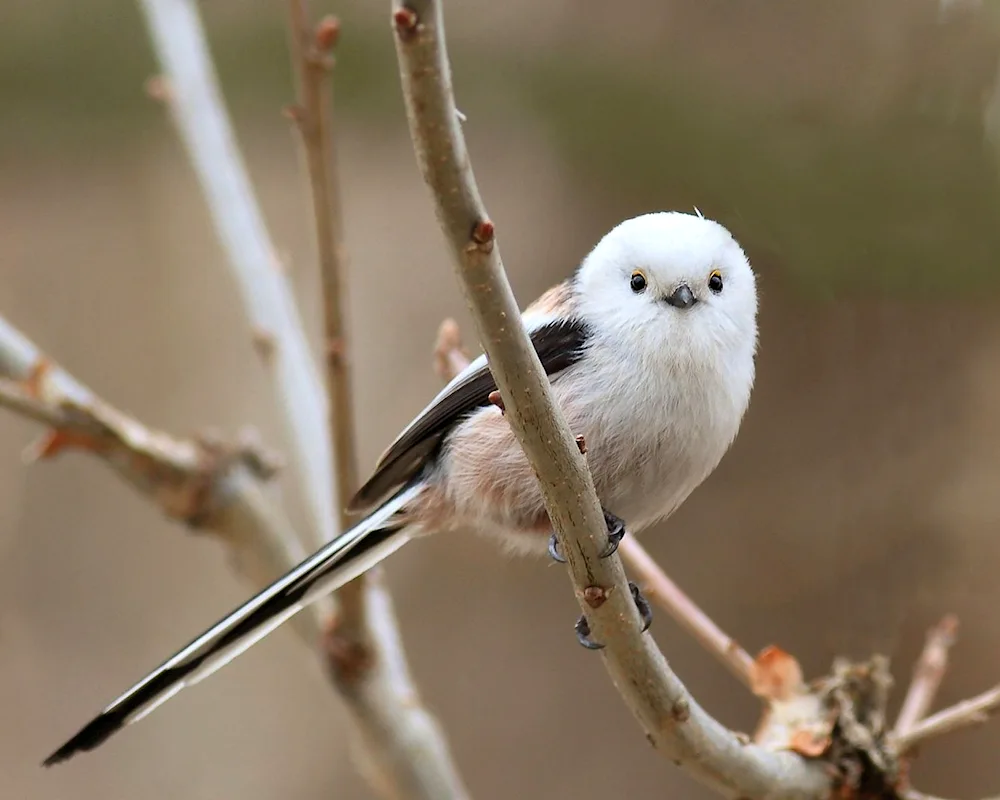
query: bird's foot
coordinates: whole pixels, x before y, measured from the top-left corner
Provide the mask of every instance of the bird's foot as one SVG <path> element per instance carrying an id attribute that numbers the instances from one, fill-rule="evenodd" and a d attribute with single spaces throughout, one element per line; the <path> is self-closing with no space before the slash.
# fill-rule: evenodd
<path id="1" fill-rule="evenodd" d="M 608 534 L 608 547 L 600 556 L 601 560 L 607 558 L 615 553 L 626 532 L 625 524 L 623 520 L 606 510 L 602 509 Z M 565 563 L 566 559 L 560 552 L 556 534 L 552 533 L 549 539 L 548 552 L 551 558 L 560 563 Z"/>
<path id="2" fill-rule="evenodd" d="M 607 550 L 599 556 L 604 559 L 609 557 L 617 551 L 619 545 L 626 533 L 626 528 L 623 520 L 603 508 L 603 512 L 609 540 Z"/>
<path id="3" fill-rule="evenodd" d="M 636 584 L 630 581 L 629 588 L 643 623 L 642 633 L 646 632 L 650 627 L 652 620 L 652 611 L 649 603 L 645 598 Z M 584 647 L 591 650 L 600 650 L 605 646 L 590 639 L 590 627 L 585 615 L 581 615 L 575 626 L 578 642 Z"/>

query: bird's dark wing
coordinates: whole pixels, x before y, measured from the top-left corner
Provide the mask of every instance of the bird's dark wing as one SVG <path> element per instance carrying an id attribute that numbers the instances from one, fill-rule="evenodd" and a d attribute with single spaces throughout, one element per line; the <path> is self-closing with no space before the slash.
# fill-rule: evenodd
<path id="1" fill-rule="evenodd" d="M 376 505 L 387 495 L 414 477 L 435 454 L 447 433 L 470 413 L 489 404 L 489 396 L 497 387 L 484 356 L 480 356 L 448 384 L 442 391 L 402 432 L 381 457 L 372 475 L 351 500 L 348 509 L 353 512 L 364 511 Z M 588 332 L 586 325 L 576 317 L 541 322 L 529 330 L 529 336 L 546 373 L 551 378 L 580 359 L 587 342 Z"/>

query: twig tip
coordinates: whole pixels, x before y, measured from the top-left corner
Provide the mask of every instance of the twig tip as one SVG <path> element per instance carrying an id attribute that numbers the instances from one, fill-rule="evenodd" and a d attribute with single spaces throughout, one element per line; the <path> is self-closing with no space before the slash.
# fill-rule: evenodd
<path id="1" fill-rule="evenodd" d="M 415 34 L 419 20 L 416 11 L 404 5 L 396 9 L 393 13 L 393 20 L 394 26 L 397 32 L 403 40 L 408 40 Z"/>
<path id="2" fill-rule="evenodd" d="M 329 52 L 338 44 L 341 29 L 340 20 L 335 16 L 331 15 L 327 15 L 317 24 L 315 35 L 315 45 L 318 51 L 323 52 Z"/>

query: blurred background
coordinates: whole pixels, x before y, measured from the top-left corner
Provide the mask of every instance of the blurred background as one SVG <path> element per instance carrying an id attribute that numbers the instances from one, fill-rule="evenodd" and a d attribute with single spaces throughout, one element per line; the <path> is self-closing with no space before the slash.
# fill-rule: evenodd
<path id="1" fill-rule="evenodd" d="M 982 690 L 999 680 L 1000 295 L 1000 11 L 995 4 L 936 0 L 819 3 L 685 0 L 468 1 L 446 5 L 457 96 L 481 189 L 498 228 L 514 291 L 523 304 L 570 271 L 604 232 L 623 218 L 652 209 L 699 209 L 734 231 L 761 277 L 759 380 L 743 430 L 718 471 L 646 545 L 667 569 L 751 653 L 774 642 L 796 654 L 811 677 L 825 672 L 835 655 L 888 654 L 903 685 L 929 625 L 955 611 L 963 626 L 939 705 Z M 98 462 L 75 453 L 25 469 L 19 456 L 38 428 L 5 412 L 0 415 L 0 795 L 6 798 L 370 798 L 348 755 L 345 711 L 316 662 L 287 628 L 96 752 L 47 772 L 37 764 L 93 713 L 251 592 L 228 570 L 221 545 L 170 522 Z M 192 170 L 163 108 L 143 91 L 156 69 L 138 5 L 124 0 L 5 0 L 0 7 L 0 312 L 110 403 L 177 434 L 255 425 L 269 445 L 283 449 L 281 422 Z M 487 540 L 443 536 L 407 547 L 387 567 L 417 683 L 441 720 L 474 797 L 710 797 L 648 746 L 594 656 L 583 653 L 571 633 L 578 611 L 562 571 L 543 562 L 507 560 Z M 362 470 L 439 387 L 430 353 L 440 319 L 451 314 L 472 332 L 407 136 L 386 2 L 313 0 L 313 14 L 336 12 L 343 22 L 335 91 L 346 230 Z M 309 210 L 293 132 L 278 112 L 292 97 L 283 4 L 274 0 L 205 0 L 201 6 L 239 139 L 274 238 L 317 341 L 320 319 Z M 999 791 L 1000 723 L 935 741 L 918 760 L 914 781 L 925 792 L 967 799 Z M 708 710 L 734 729 L 752 730 L 758 703 L 659 612 L 653 631 L 678 673 Z M 293 475 L 275 489 L 294 501 Z"/>

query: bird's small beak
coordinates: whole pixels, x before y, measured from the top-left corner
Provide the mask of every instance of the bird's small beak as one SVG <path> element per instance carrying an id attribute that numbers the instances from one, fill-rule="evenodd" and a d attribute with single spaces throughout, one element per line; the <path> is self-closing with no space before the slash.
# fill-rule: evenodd
<path id="1" fill-rule="evenodd" d="M 676 308 L 683 309 L 688 309 L 696 303 L 697 299 L 687 284 L 682 283 L 669 295 L 664 299 L 668 304 Z"/>

